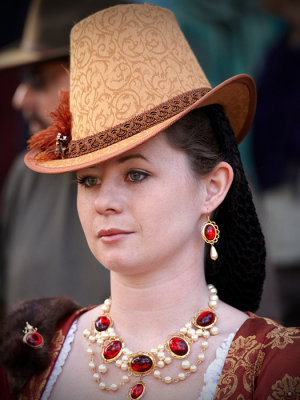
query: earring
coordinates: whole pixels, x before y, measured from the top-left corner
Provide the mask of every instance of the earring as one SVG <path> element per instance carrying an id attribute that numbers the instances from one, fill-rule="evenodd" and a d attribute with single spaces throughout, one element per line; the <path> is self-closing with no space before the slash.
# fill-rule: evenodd
<path id="1" fill-rule="evenodd" d="M 220 232 L 218 227 L 215 222 L 211 221 L 208 214 L 208 221 L 203 224 L 201 231 L 202 236 L 205 242 L 211 244 L 210 254 L 210 258 L 213 260 L 217 260 L 218 256 L 218 254 L 216 249 L 214 246 L 214 242 L 215 244 L 218 240 L 220 236 Z"/>

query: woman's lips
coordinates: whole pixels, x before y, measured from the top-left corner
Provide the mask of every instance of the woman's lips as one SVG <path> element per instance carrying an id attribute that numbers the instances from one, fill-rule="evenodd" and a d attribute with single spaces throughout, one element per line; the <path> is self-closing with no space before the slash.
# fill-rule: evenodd
<path id="1" fill-rule="evenodd" d="M 104 243 L 114 243 L 124 238 L 133 233 L 133 232 L 112 228 L 113 229 L 102 230 L 104 229 L 100 230 L 97 234 L 97 237 Z"/>

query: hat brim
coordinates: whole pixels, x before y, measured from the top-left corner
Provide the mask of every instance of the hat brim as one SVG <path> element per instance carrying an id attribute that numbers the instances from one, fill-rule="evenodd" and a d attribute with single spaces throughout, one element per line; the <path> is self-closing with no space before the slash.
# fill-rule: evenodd
<path id="1" fill-rule="evenodd" d="M 143 131 L 109 146 L 75 158 L 69 158 L 46 161 L 37 161 L 35 158 L 39 151 L 31 151 L 27 153 L 24 160 L 27 166 L 31 169 L 37 172 L 49 174 L 57 174 L 74 171 L 92 166 L 110 159 L 136 147 L 163 131 L 194 109 L 213 104 L 221 104 L 231 124 L 238 143 L 240 143 L 246 135 L 251 125 L 255 113 L 256 101 L 256 89 L 254 81 L 249 75 L 243 74 L 232 77 L 225 81 L 210 91 L 194 103 L 176 115 Z"/>
<path id="2" fill-rule="evenodd" d="M 67 57 L 69 54 L 69 47 L 67 46 L 62 47 L 53 49 L 45 49 L 41 51 L 22 48 L 22 47 L 11 46 L 5 50 L 0 53 L 0 69 L 19 67 L 38 62 L 45 61 L 61 57 Z"/>

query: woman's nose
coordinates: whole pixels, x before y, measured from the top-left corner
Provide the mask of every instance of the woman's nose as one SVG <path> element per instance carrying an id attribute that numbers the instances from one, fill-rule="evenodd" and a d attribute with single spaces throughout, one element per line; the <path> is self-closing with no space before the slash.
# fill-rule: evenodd
<path id="1" fill-rule="evenodd" d="M 123 209 L 123 199 L 121 185 L 114 181 L 107 179 L 102 180 L 102 181 L 94 201 L 94 205 L 97 213 L 104 215 L 109 215 L 121 213 Z"/>

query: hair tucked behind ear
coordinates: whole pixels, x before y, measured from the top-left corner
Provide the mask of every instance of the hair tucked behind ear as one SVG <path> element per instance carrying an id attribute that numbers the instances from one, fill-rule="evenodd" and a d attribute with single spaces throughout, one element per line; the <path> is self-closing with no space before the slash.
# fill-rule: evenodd
<path id="1" fill-rule="evenodd" d="M 220 229 L 221 235 L 217 245 L 219 256 L 218 260 L 211 261 L 208 250 L 205 255 L 205 270 L 207 283 L 213 283 L 218 289 L 219 297 L 225 302 L 241 310 L 255 311 L 259 306 L 265 274 L 265 246 L 264 239 L 254 206 L 251 192 L 244 172 L 236 142 L 232 129 L 221 105 L 213 105 L 194 110 L 167 130 L 167 137 L 171 145 L 186 152 L 190 160 L 193 171 L 202 176 L 211 171 L 218 162 L 225 161 L 232 166 L 234 173 L 234 180 L 226 197 L 214 214 L 214 218 Z"/>

